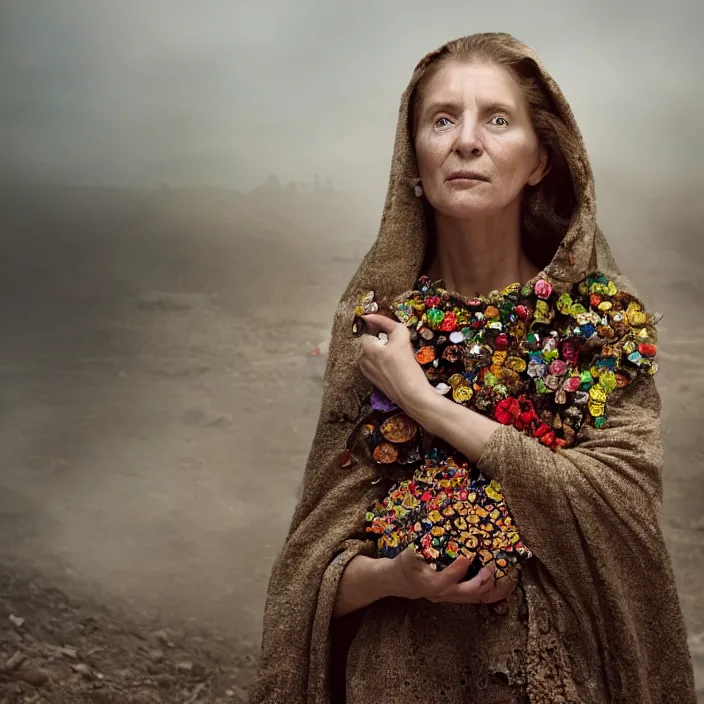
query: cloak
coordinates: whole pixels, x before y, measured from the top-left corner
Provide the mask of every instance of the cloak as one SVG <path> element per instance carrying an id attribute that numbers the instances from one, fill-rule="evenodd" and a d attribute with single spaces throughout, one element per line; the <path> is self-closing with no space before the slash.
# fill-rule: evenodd
<path id="1" fill-rule="evenodd" d="M 339 458 L 371 388 L 356 366 L 358 341 L 350 334 L 355 307 L 365 291 L 375 291 L 378 300 L 387 302 L 415 286 L 429 246 L 423 201 L 413 193 L 418 173 L 409 133 L 408 112 L 412 91 L 428 63 L 442 51 L 443 46 L 420 60 L 401 101 L 387 195 L 377 238 L 341 297 L 334 317 L 320 416 L 304 474 L 302 490 L 285 543 L 274 564 L 268 589 L 259 672 L 250 691 L 250 704 L 327 704 L 346 700 L 350 704 L 385 702 L 527 702 L 538 704 L 626 702 L 630 704 L 696 703 L 692 667 L 671 564 L 660 527 L 662 500 L 662 456 L 659 395 L 652 376 L 640 379 L 610 396 L 608 428 L 583 425 L 573 448 L 552 450 L 510 426 L 501 426 L 492 436 L 477 466 L 485 476 L 498 480 L 523 541 L 534 554 L 521 569 L 521 586 L 504 606 L 460 605 L 388 599 L 336 622 L 331 617 L 339 582 L 346 565 L 358 554 L 374 555 L 374 544 L 364 532 L 365 512 L 383 493 L 371 464 L 362 462 L 350 470 L 341 468 Z M 617 266 L 596 220 L 594 179 L 580 132 L 565 97 L 532 50 L 507 34 L 485 35 L 532 62 L 557 115 L 571 133 L 571 147 L 565 154 L 576 202 L 563 238 L 541 275 L 557 291 L 568 291 L 591 272 L 601 271 L 622 290 L 638 295 Z M 335 659 L 341 642 L 346 659 Z"/>

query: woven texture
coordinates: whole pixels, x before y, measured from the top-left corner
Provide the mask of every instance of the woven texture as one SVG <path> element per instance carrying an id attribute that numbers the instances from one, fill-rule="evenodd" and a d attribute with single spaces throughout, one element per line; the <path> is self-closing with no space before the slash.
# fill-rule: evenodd
<path id="1" fill-rule="evenodd" d="M 339 455 L 362 411 L 361 402 L 371 390 L 356 366 L 357 342 L 350 333 L 355 307 L 363 293 L 373 290 L 382 302 L 412 288 L 420 273 L 426 246 L 422 202 L 412 191 L 418 175 L 407 127 L 409 97 L 425 65 L 437 52 L 420 61 L 402 98 L 387 196 L 378 236 L 342 296 L 334 320 L 320 416 L 304 476 L 302 490 L 286 541 L 273 567 L 266 605 L 260 669 L 250 693 L 250 704 L 325 704 L 347 700 L 347 704 L 460 702 L 556 704 L 568 703 L 695 704 L 692 668 L 671 565 L 660 528 L 662 452 L 660 434 L 660 402 L 653 378 L 643 378 L 609 396 L 608 427 L 597 429 L 585 423 L 571 448 L 553 450 L 508 425 L 495 431 L 478 465 L 483 474 L 500 482 L 508 506 L 523 539 L 533 553 L 521 572 L 521 585 L 507 601 L 495 607 L 433 604 L 429 602 L 388 599 L 341 621 L 330 621 L 338 585 L 345 566 L 359 553 L 373 554 L 374 546 L 364 531 L 365 511 L 385 494 L 370 463 L 361 463 L 352 470 L 339 468 Z M 566 154 L 578 199 L 571 227 L 541 276 L 558 291 L 567 291 L 590 272 L 600 270 L 621 289 L 636 293 L 617 267 L 596 220 L 593 176 L 577 125 L 564 96 L 531 50 L 507 34 L 493 37 L 535 63 L 560 119 L 569 127 L 579 148 Z M 348 657 L 344 668 L 332 657 L 337 643 L 346 639 Z"/>

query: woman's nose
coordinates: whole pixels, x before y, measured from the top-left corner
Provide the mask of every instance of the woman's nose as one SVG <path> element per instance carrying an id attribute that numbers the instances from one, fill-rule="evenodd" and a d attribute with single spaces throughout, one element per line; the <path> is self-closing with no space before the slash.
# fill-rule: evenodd
<path id="1" fill-rule="evenodd" d="M 483 151 L 483 146 L 479 134 L 477 122 L 473 118 L 467 117 L 463 121 L 457 134 L 457 138 L 455 144 L 455 150 L 462 156 L 475 156 L 480 155 Z"/>

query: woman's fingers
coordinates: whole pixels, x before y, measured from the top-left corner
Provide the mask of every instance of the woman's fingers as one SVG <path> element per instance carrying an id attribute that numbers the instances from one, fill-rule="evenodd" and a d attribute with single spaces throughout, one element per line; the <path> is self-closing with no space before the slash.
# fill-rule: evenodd
<path id="1" fill-rule="evenodd" d="M 389 335 L 396 330 L 399 326 L 404 327 L 402 324 L 386 316 L 378 314 L 369 314 L 362 316 L 366 330 L 365 333 L 376 336 L 379 332 L 383 332 Z"/>
<path id="2" fill-rule="evenodd" d="M 471 562 L 466 558 L 461 557 L 454 560 L 451 565 L 439 572 L 433 577 L 439 593 L 441 593 L 447 589 L 457 584 L 464 576 Z"/>
<path id="3" fill-rule="evenodd" d="M 428 597 L 429 601 L 446 601 L 458 597 L 467 600 L 478 599 L 480 594 L 480 588 L 486 583 L 489 573 L 489 569 L 485 567 L 480 570 L 478 574 L 468 581 L 460 583 L 460 579 L 464 576 L 464 572 L 452 583 L 443 589 L 441 589 Z M 455 565 L 454 563 L 443 572 L 445 572 Z"/>
<path id="4" fill-rule="evenodd" d="M 507 575 L 502 572 L 500 578 L 496 578 L 496 566 L 493 562 L 481 569 L 475 577 L 465 582 L 461 582 L 471 562 L 468 558 L 458 557 L 450 566 L 438 571 L 413 549 L 409 547 L 394 559 L 399 571 L 401 588 L 398 595 L 413 599 L 423 598 L 436 603 L 494 603 L 505 599 L 515 588 L 517 581 L 517 572 L 512 571 Z"/>
<path id="5" fill-rule="evenodd" d="M 495 577 L 495 568 L 474 584 L 467 582 L 452 587 L 439 595 L 438 600 L 452 603 L 469 604 L 491 604 L 504 599 L 510 595 L 516 587 L 518 580 L 503 574 L 499 579 Z"/>
<path id="6" fill-rule="evenodd" d="M 375 314 L 369 314 L 362 316 L 364 332 L 363 336 L 376 338 L 381 337 L 385 344 L 392 341 L 397 344 L 406 344 L 410 338 L 410 332 L 406 325 L 383 315 Z"/>
<path id="7" fill-rule="evenodd" d="M 454 584 L 443 591 L 427 598 L 434 602 L 461 603 L 494 603 L 503 599 L 510 595 L 515 588 L 517 580 L 505 575 L 498 579 L 495 578 L 496 567 L 492 564 L 484 568 L 473 578 L 465 582 Z"/>
<path id="8" fill-rule="evenodd" d="M 459 582 L 465 574 L 471 562 L 465 558 L 458 558 L 448 567 L 438 572 L 434 566 L 429 564 L 422 555 L 409 547 L 394 559 L 394 563 L 398 568 L 397 574 L 399 574 L 402 585 L 401 591 L 402 595 L 412 598 L 427 598 L 443 592 Z"/>
<path id="9" fill-rule="evenodd" d="M 482 597 L 483 603 L 492 604 L 507 598 L 516 588 L 517 582 L 507 577 L 498 580 L 492 588 Z"/>
<path id="10" fill-rule="evenodd" d="M 449 591 L 442 595 L 439 600 L 450 603 L 462 603 L 491 604 L 502 600 L 509 596 L 515 587 L 512 584 L 508 589 L 501 580 L 486 590 L 480 590 L 474 593 L 470 594 L 460 589 Z"/>
<path id="11" fill-rule="evenodd" d="M 361 358 L 373 356 L 375 352 L 379 350 L 379 348 L 387 346 L 388 340 L 388 335 L 380 331 L 379 336 L 377 336 L 366 334 L 362 335 L 359 350 Z"/>
<path id="12" fill-rule="evenodd" d="M 486 590 L 493 579 L 493 571 L 490 566 L 481 568 L 476 576 L 465 582 L 458 582 L 443 590 L 434 596 L 434 600 L 441 601 L 446 601 L 450 598 L 463 598 L 466 600 L 479 599 Z"/>

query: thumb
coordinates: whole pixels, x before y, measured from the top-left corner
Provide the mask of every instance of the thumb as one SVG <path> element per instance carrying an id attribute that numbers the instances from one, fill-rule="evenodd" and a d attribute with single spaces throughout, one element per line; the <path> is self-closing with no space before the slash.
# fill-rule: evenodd
<path id="1" fill-rule="evenodd" d="M 403 324 L 386 316 L 378 314 L 367 314 L 362 316 L 368 327 L 367 332 L 376 336 L 380 331 L 385 333 L 390 337 L 398 335 L 401 331 L 405 332 L 407 328 Z"/>
<path id="2" fill-rule="evenodd" d="M 438 573 L 438 581 L 442 580 L 442 584 L 439 585 L 441 590 L 456 584 L 462 579 L 470 565 L 470 559 L 463 557 L 458 557 L 453 561 L 451 565 L 447 567 Z"/>

